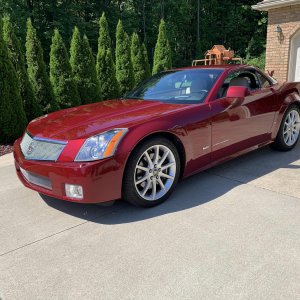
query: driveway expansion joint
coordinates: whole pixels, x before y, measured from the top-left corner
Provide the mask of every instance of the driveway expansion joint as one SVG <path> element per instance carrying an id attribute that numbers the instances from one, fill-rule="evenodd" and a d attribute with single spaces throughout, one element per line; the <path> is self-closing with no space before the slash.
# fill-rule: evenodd
<path id="1" fill-rule="evenodd" d="M 68 231 L 81 226 L 83 225 L 91 222 L 97 220 L 97 219 L 106 215 L 112 214 L 118 211 L 118 209 L 100 215 L 89 220 L 87 220 L 78 224 L 65 229 L 49 235 L 26 244 L 0 254 L 0 257 L 2 257 L 6 255 L 17 251 L 32 245 L 40 242 L 47 239 L 51 238 L 60 234 Z M 1 297 L 0 299 L 1 300 Z"/>

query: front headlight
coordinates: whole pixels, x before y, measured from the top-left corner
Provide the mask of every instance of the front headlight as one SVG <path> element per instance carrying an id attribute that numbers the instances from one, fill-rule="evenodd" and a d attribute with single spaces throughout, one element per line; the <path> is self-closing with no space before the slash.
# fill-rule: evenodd
<path id="1" fill-rule="evenodd" d="M 114 129 L 89 138 L 86 140 L 78 153 L 74 161 L 92 161 L 101 159 L 109 157 L 114 155 L 116 149 L 118 144 L 122 138 L 126 133 L 129 129 L 120 128 L 122 129 Z"/>

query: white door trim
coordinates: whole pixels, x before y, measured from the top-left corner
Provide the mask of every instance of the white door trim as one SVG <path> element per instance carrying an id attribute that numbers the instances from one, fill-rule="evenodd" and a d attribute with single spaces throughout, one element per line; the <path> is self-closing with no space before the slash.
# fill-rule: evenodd
<path id="1" fill-rule="evenodd" d="M 296 69 L 296 64 L 297 56 L 296 45 L 299 46 L 300 46 L 300 29 L 298 29 L 298 31 L 292 36 L 290 46 L 289 66 L 288 81 L 292 82 L 295 81 Z"/>

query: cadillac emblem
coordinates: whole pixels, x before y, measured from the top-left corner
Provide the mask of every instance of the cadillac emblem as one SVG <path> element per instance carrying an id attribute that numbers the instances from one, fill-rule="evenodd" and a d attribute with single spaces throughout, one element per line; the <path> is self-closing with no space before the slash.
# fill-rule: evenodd
<path id="1" fill-rule="evenodd" d="M 35 147 L 33 146 L 35 146 L 35 142 L 31 142 L 27 150 L 27 154 L 29 155 L 33 153 L 31 152 L 33 152 Z"/>

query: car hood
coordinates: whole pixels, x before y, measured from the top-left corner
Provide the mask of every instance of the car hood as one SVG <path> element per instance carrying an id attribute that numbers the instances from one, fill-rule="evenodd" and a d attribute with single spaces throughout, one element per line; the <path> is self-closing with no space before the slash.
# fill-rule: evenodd
<path id="1" fill-rule="evenodd" d="M 146 122 L 153 118 L 179 110 L 183 109 L 187 105 L 163 103 L 158 101 L 130 100 L 110 100 L 101 102 L 58 111 L 41 117 L 34 120 L 29 124 L 27 129 L 31 135 L 42 138 L 56 139 L 61 140 L 70 140 L 86 138 L 113 128 L 129 128 L 140 123 Z"/>

